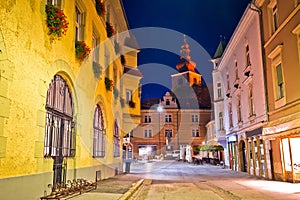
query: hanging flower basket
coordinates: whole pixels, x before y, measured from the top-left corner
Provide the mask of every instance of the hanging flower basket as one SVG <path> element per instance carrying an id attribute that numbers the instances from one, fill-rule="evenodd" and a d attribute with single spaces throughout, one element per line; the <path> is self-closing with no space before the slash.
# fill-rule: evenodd
<path id="1" fill-rule="evenodd" d="M 135 108 L 136 105 L 135 102 L 131 101 L 129 101 L 129 107 L 131 108 Z"/>
<path id="2" fill-rule="evenodd" d="M 114 35 L 114 29 L 112 25 L 108 22 L 106 22 L 106 25 L 107 37 L 110 37 Z"/>
<path id="3" fill-rule="evenodd" d="M 114 87 L 114 83 L 113 80 L 108 79 L 110 78 L 105 77 L 105 84 L 106 90 L 111 91 L 112 91 Z"/>
<path id="4" fill-rule="evenodd" d="M 46 16 L 46 23 L 49 30 L 48 33 L 50 37 L 51 40 L 58 39 L 59 39 L 64 35 L 66 35 L 66 31 L 67 33 L 69 22 L 68 24 L 67 18 L 62 10 L 52 5 L 48 5 L 48 3 L 45 8 Z"/>
<path id="5" fill-rule="evenodd" d="M 96 10 L 99 16 L 103 16 L 106 11 L 105 8 L 104 2 L 101 2 L 101 0 L 96 0 L 96 5 L 95 3 Z"/>
<path id="6" fill-rule="evenodd" d="M 91 50 L 84 41 L 76 41 L 75 44 L 75 48 L 76 58 L 81 61 L 82 61 L 89 56 Z"/>

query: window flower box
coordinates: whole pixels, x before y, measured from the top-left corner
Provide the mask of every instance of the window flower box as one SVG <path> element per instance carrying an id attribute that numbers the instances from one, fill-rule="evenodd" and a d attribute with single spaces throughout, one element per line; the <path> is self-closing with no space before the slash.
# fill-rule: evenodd
<path id="1" fill-rule="evenodd" d="M 50 37 L 51 41 L 56 40 L 54 39 L 59 39 L 64 35 L 66 35 L 66 31 L 67 33 L 69 22 L 68 24 L 67 18 L 62 10 L 52 5 L 48 5 L 48 3 L 45 7 L 46 17 L 46 22 L 48 29 L 49 29 L 48 34 Z"/>
<path id="2" fill-rule="evenodd" d="M 81 61 L 82 61 L 89 56 L 91 50 L 84 41 L 76 41 L 75 44 L 75 48 L 76 58 Z"/>
<path id="3" fill-rule="evenodd" d="M 112 23 L 106 22 L 106 25 L 107 37 L 110 37 L 114 35 L 114 29 L 112 25 L 110 24 Z"/>
<path id="4" fill-rule="evenodd" d="M 136 105 L 135 102 L 131 101 L 129 101 L 129 107 L 131 108 L 135 108 Z"/>
<path id="5" fill-rule="evenodd" d="M 111 91 L 113 90 L 114 86 L 114 84 L 113 80 L 108 79 L 110 78 L 105 77 L 105 86 L 106 90 Z"/>
<path id="6" fill-rule="evenodd" d="M 95 4 L 96 10 L 99 16 L 103 16 L 106 11 L 105 8 L 104 2 L 103 2 L 100 0 L 96 0 Z"/>

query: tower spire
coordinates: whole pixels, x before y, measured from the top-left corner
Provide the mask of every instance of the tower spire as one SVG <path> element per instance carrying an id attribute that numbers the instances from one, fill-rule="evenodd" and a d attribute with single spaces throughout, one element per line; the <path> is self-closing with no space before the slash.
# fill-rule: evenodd
<path id="1" fill-rule="evenodd" d="M 186 40 L 186 35 L 184 35 L 184 42 L 182 46 L 181 44 L 180 57 L 181 58 L 183 58 L 188 61 L 191 61 L 190 51 L 189 46 Z"/>

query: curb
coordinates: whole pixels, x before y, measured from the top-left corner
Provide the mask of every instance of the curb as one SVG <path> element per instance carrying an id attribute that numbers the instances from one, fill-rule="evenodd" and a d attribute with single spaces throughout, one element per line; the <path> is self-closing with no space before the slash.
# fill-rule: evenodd
<path id="1" fill-rule="evenodd" d="M 129 189 L 126 193 L 119 198 L 119 200 L 128 200 L 134 193 L 135 192 L 137 191 L 139 187 L 143 184 L 144 180 L 145 179 L 142 179 L 140 180 L 134 184 L 134 186 Z"/>

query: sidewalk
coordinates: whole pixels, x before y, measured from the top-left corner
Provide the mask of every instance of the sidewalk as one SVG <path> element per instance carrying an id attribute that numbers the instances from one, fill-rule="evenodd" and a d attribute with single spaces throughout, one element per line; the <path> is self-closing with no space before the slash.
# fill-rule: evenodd
<path id="1" fill-rule="evenodd" d="M 135 191 L 130 191 L 133 189 L 138 186 L 139 186 L 141 179 L 135 176 L 128 174 L 122 174 L 103 180 L 101 180 L 97 185 L 97 189 L 94 190 L 87 193 L 82 194 L 72 198 L 72 200 L 94 200 L 101 199 L 110 200 L 127 199 L 126 196 L 130 194 L 127 193 L 128 191 L 132 193 Z"/>

